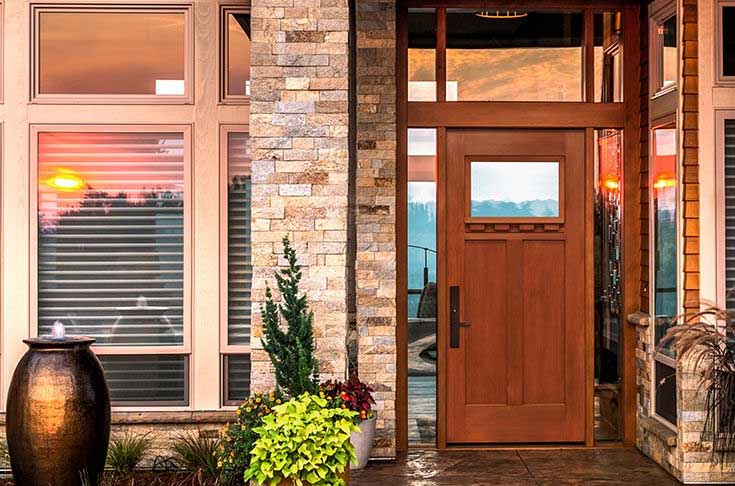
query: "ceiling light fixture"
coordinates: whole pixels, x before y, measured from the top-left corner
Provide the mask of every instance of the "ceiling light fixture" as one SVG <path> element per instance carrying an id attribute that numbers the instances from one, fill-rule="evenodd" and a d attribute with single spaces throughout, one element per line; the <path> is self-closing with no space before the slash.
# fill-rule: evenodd
<path id="1" fill-rule="evenodd" d="M 482 18 L 491 19 L 518 19 L 527 17 L 528 13 L 524 12 L 512 11 L 508 10 L 504 11 L 499 10 L 493 11 L 485 10 L 487 11 L 476 11 L 475 15 Z"/>

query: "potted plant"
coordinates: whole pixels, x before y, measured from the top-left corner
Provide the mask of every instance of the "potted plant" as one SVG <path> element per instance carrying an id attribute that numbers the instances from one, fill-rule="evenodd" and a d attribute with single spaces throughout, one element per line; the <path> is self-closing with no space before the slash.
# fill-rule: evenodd
<path id="1" fill-rule="evenodd" d="M 260 486 L 345 486 L 348 480 L 350 463 L 356 460 L 354 448 L 350 442 L 351 433 L 357 429 L 354 420 L 358 413 L 342 407 L 338 400 L 330 400 L 325 396 L 305 393 L 273 408 L 273 413 L 265 416 L 262 425 L 253 429 L 257 436 L 250 454 L 250 464 L 244 475 L 245 481 L 251 480 Z"/>
<path id="2" fill-rule="evenodd" d="M 679 359 L 691 359 L 696 372 L 700 391 L 704 391 L 706 411 L 705 423 L 701 433 L 702 441 L 713 441 L 713 452 L 732 452 L 735 448 L 735 435 L 731 433 L 735 425 L 735 312 L 704 302 L 699 311 L 683 315 L 676 319 L 676 326 L 670 327 L 662 341 L 662 346 L 672 345 Z"/>
<path id="3" fill-rule="evenodd" d="M 322 388 L 328 397 L 341 400 L 343 408 L 349 409 L 357 414 L 355 420 L 360 429 L 352 432 L 351 441 L 356 450 L 357 462 L 355 469 L 362 469 L 366 466 L 372 451 L 375 433 L 377 416 L 372 407 L 375 403 L 373 396 L 374 389 L 360 380 L 357 376 L 353 375 L 346 383 L 329 381 L 323 384 Z"/>

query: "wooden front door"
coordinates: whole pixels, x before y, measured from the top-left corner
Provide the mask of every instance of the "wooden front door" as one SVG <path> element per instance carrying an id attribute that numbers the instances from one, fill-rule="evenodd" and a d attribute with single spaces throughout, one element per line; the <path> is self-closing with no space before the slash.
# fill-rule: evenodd
<path id="1" fill-rule="evenodd" d="M 585 438 L 585 242 L 586 228 L 584 131 L 576 130 L 461 130 L 447 131 L 446 247 L 447 251 L 445 301 L 449 306 L 449 337 L 446 341 L 446 430 L 448 443 L 542 443 L 583 442 Z"/>

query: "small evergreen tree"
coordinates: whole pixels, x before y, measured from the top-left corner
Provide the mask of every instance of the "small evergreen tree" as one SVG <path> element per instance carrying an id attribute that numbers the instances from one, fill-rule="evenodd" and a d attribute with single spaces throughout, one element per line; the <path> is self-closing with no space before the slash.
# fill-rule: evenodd
<path id="1" fill-rule="evenodd" d="M 319 375 L 318 362 L 314 355 L 313 322 L 313 312 L 309 310 L 305 294 L 299 297 L 299 284 L 302 277 L 301 268 L 298 264 L 295 250 L 291 247 L 288 237 L 283 237 L 283 251 L 289 267 L 277 271 L 275 277 L 281 296 L 281 303 L 275 304 L 270 287 L 266 285 L 266 302 L 262 308 L 264 340 L 263 345 L 274 366 L 277 386 L 291 396 L 296 397 L 305 392 L 317 393 L 319 388 Z M 286 323 L 285 330 L 280 327 L 281 317 Z"/>

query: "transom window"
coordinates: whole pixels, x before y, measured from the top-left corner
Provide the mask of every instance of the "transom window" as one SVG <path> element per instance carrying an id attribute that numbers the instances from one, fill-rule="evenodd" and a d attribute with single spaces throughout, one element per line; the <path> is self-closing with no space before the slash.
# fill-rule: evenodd
<path id="1" fill-rule="evenodd" d="M 250 12 L 248 8 L 222 7 L 221 12 L 221 44 L 222 48 L 221 61 L 222 67 L 221 78 L 221 99 L 226 102 L 243 102 L 248 100 L 250 95 Z"/>
<path id="2" fill-rule="evenodd" d="M 718 44 L 718 77 L 718 81 L 722 83 L 725 82 L 729 84 L 735 83 L 735 1 L 731 0 L 718 2 L 718 31 L 719 35 Z"/>
<path id="3" fill-rule="evenodd" d="M 190 56 L 192 52 L 189 29 L 189 7 L 160 8 L 102 7 L 74 7 L 34 6 L 34 99 L 39 102 L 69 99 L 93 101 L 128 100 L 144 99 L 148 102 L 163 101 L 187 102 L 191 96 L 192 66 Z"/>
<path id="4" fill-rule="evenodd" d="M 676 14 L 676 3 L 668 0 L 664 1 L 659 0 L 650 5 L 650 87 L 651 95 L 655 96 L 676 89 L 678 78 L 679 57 L 678 50 L 678 18 Z"/>

